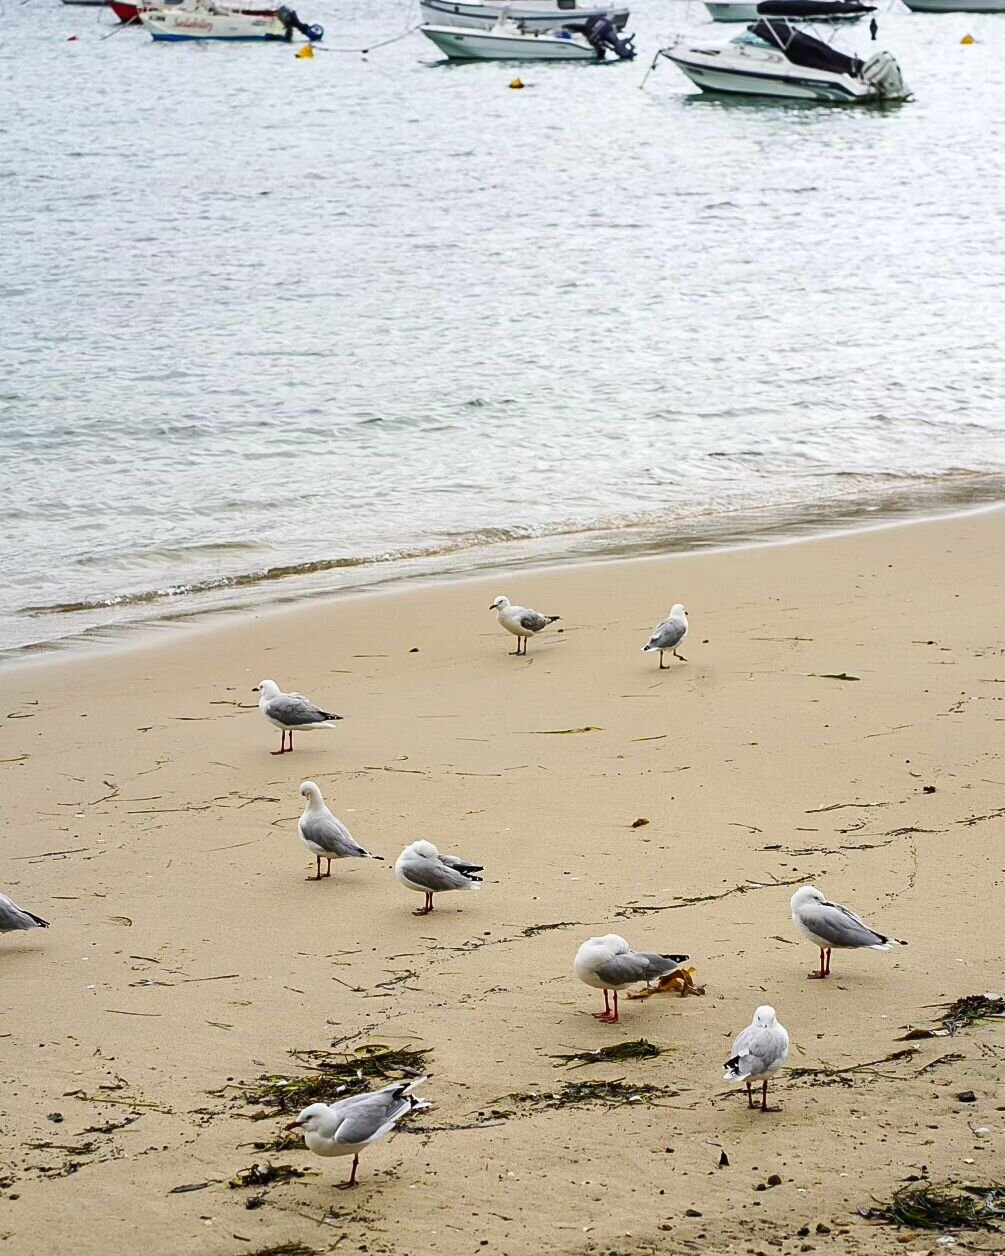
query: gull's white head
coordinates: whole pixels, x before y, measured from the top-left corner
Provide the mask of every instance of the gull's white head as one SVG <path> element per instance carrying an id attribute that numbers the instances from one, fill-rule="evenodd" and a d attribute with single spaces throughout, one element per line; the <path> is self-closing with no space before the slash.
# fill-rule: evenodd
<path id="1" fill-rule="evenodd" d="M 601 949 L 611 954 L 620 954 L 627 953 L 631 948 L 625 939 L 621 936 L 612 934 L 590 939 L 585 945 L 592 948 Z"/>
<path id="2" fill-rule="evenodd" d="M 764 1005 L 757 1008 L 754 1018 L 753 1024 L 761 1028 L 770 1028 L 776 1024 L 776 1015 L 774 1007 Z"/>
<path id="3" fill-rule="evenodd" d="M 428 841 L 421 840 L 412 843 L 409 849 L 416 854 L 423 857 L 433 859 L 438 858 L 439 854 L 437 847 Z"/>
<path id="4" fill-rule="evenodd" d="M 259 692 L 261 700 L 269 701 L 277 696 L 282 692 L 276 682 L 270 679 L 266 679 L 261 681 L 259 685 L 252 692 Z"/>
<path id="5" fill-rule="evenodd" d="M 687 611 L 683 604 L 675 603 L 671 609 L 670 616 L 673 618 L 680 618 L 687 619 Z"/>
<path id="6" fill-rule="evenodd" d="M 511 604 L 509 599 L 504 596 L 497 596 L 490 605 L 489 609 L 501 611 L 509 608 Z"/>
<path id="7" fill-rule="evenodd" d="M 315 1103 L 302 1110 L 296 1119 L 284 1127 L 288 1130 L 299 1128 L 311 1131 L 319 1131 L 322 1123 L 329 1114 L 327 1105 L 320 1103 Z"/>
<path id="8" fill-rule="evenodd" d="M 322 801 L 322 794 L 318 785 L 312 781 L 304 781 L 300 787 L 300 791 L 301 795 L 313 801 Z"/>
<path id="9" fill-rule="evenodd" d="M 818 903 L 826 901 L 823 893 L 811 886 L 803 886 L 793 894 L 790 903 L 790 908 L 793 913 L 797 912 L 800 908 L 805 907 L 813 903 Z"/>

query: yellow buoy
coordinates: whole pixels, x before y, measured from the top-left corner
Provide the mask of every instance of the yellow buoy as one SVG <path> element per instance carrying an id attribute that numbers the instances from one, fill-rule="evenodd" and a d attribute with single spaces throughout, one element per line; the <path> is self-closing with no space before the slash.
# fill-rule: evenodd
<path id="1" fill-rule="evenodd" d="M 512 89 L 521 89 L 525 86 L 521 79 L 516 78 L 508 85 Z"/>
<path id="2" fill-rule="evenodd" d="M 961 39 L 961 45 L 973 45 L 975 41 L 972 35 L 968 34 Z"/>
<path id="3" fill-rule="evenodd" d="M 310 59 L 314 57 L 314 52 L 311 44 L 306 44 L 295 54 L 298 59 Z"/>

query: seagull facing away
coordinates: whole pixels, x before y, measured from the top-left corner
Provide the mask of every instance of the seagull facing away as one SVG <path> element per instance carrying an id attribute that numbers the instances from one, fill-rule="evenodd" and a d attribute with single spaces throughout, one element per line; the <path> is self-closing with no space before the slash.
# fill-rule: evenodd
<path id="1" fill-rule="evenodd" d="M 768 1078 L 783 1066 L 788 1056 L 790 1042 L 788 1032 L 777 1020 L 774 1008 L 766 1005 L 757 1008 L 753 1022 L 737 1036 L 732 1046 L 733 1057 L 725 1063 L 724 1081 L 745 1080 L 749 1108 L 754 1108 L 751 1087 L 753 1081 L 762 1080 L 762 1099 L 760 1107 L 761 1112 L 768 1112 L 767 1100 Z"/>
<path id="2" fill-rule="evenodd" d="M 31 912 L 21 908 L 4 894 L 0 892 L 0 932 L 9 932 L 49 927 L 49 922 Z"/>
<path id="3" fill-rule="evenodd" d="M 414 910 L 413 914 L 422 916 L 433 911 L 433 894 L 454 890 L 481 890 L 482 878 L 473 874 L 483 871 L 483 867 L 454 856 L 441 855 L 434 844 L 420 839 L 404 849 L 396 862 L 394 871 L 399 882 L 407 888 L 425 894 L 424 908 Z"/>
<path id="4" fill-rule="evenodd" d="M 659 651 L 660 658 L 659 665 L 660 670 L 665 670 L 663 656 L 665 651 L 671 651 L 673 656 L 683 661 L 687 661 L 685 657 L 679 654 L 676 647 L 683 642 L 688 633 L 688 621 L 686 609 L 682 604 L 676 603 L 672 608 L 668 617 L 655 628 L 649 642 L 642 648 L 644 652 Z"/>
<path id="5" fill-rule="evenodd" d="M 497 619 L 501 626 L 518 638 L 515 655 L 526 655 L 528 638 L 539 633 L 552 623 L 558 621 L 561 617 L 544 615 L 532 609 L 512 605 L 506 596 L 498 596 L 488 608 L 497 611 Z"/>
<path id="6" fill-rule="evenodd" d="M 343 717 L 323 710 L 301 694 L 295 693 L 284 693 L 273 680 L 265 679 L 252 691 L 260 694 L 258 706 L 261 712 L 269 722 L 282 730 L 280 751 L 271 752 L 275 755 L 286 753 L 286 739 L 289 735 L 289 752 L 293 752 L 293 732 L 332 727 Z"/>
<path id="7" fill-rule="evenodd" d="M 814 887 L 803 886 L 793 894 L 790 905 L 792 919 L 799 931 L 820 949 L 820 969 L 809 974 L 810 978 L 821 979 L 830 976 L 831 949 L 869 948 L 884 951 L 907 944 L 878 933 L 865 924 L 859 916 L 844 906 L 828 901 L 822 893 Z"/>
<path id="8" fill-rule="evenodd" d="M 427 1081 L 424 1076 L 410 1081 L 394 1082 L 380 1090 L 347 1098 L 333 1104 L 315 1103 L 301 1111 L 296 1120 L 286 1126 L 286 1130 L 303 1129 L 306 1147 L 319 1156 L 333 1157 L 353 1155 L 351 1175 L 338 1189 L 347 1189 L 355 1186 L 360 1152 L 366 1147 L 383 1139 L 407 1113 L 429 1109 L 431 1104 L 413 1097 L 411 1092 Z"/>
<path id="9" fill-rule="evenodd" d="M 576 956 L 574 966 L 575 975 L 584 983 L 604 992 L 605 1012 L 592 1014 L 603 1023 L 614 1024 L 619 1023 L 618 1002 L 618 991 L 641 982 L 648 984 L 672 972 L 690 958 L 685 954 L 634 953 L 624 938 L 617 935 L 608 935 L 588 940 L 581 945 Z M 609 990 L 614 992 L 612 1013 L 609 997 Z"/>
<path id="10" fill-rule="evenodd" d="M 305 878 L 310 881 L 322 880 L 321 859 L 326 859 L 328 867 L 323 877 L 330 877 L 332 859 L 357 858 L 382 860 L 381 856 L 371 854 L 355 842 L 348 830 L 326 805 L 318 785 L 311 781 L 303 781 L 299 791 L 307 800 L 305 810 L 298 823 L 298 832 L 303 843 L 316 858 L 317 866 L 316 876 Z"/>

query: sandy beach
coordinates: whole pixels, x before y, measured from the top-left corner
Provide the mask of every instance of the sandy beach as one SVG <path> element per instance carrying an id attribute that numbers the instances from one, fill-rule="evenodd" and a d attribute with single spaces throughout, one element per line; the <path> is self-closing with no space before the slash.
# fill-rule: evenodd
<path id="1" fill-rule="evenodd" d="M 856 1214 L 916 1175 L 973 1183 L 1002 1178 L 1005 1037 L 992 1020 L 945 1038 L 900 1042 L 909 1027 L 936 1025 L 941 1003 L 1002 988 L 1005 666 L 1002 627 L 1005 511 L 774 546 L 567 567 L 411 587 L 156 633 L 141 644 L 54 657 L 1 672 L 2 889 L 53 927 L 0 938 L 0 1250 L 30 1256 L 52 1253 L 455 1253 L 936 1252 L 938 1235 L 873 1225 Z M 347 1051 L 368 1042 L 425 1049 L 432 1108 L 363 1156 L 358 1190 L 337 1192 L 349 1162 L 317 1159 L 300 1146 L 264 1151 L 290 1117 L 258 1119 L 237 1083 L 306 1071 L 289 1053 L 338 1044 Z M 600 996 L 573 979 L 572 958 L 583 939 L 620 932 L 638 949 L 688 952 L 705 996 L 623 1000 L 620 1026 L 597 1024 Z M 890 952 L 835 953 L 829 981 L 806 980 L 818 956 L 788 919 L 791 891 L 809 881 L 909 946 Z M 742 1090 L 721 1081 L 731 1042 L 761 1003 L 771 1003 L 793 1038 L 788 1070 L 773 1085 L 774 1112 L 748 1112 Z M 419 836 L 486 866 L 482 893 L 444 895 L 429 918 L 392 876 L 394 857 Z M 296 831 L 302 780 L 315 780 L 356 838 L 386 862 L 344 861 L 320 884 Z M 345 716 L 338 728 L 301 737 L 284 757 L 250 690 L 267 676 Z M 487 606 L 498 593 L 562 618 L 518 660 Z M 691 613 L 686 660 L 663 672 L 639 648 L 675 600 Z M 565 1069 L 552 1056 L 642 1038 L 663 1049 L 658 1057 Z M 265 1159 L 309 1172 L 258 1190 L 227 1185 L 237 1172 Z M 636 1101 L 607 1104 L 567 1084 L 617 1080 Z M 957 1234 L 956 1250 L 1002 1250 L 1003 1236 Z"/>

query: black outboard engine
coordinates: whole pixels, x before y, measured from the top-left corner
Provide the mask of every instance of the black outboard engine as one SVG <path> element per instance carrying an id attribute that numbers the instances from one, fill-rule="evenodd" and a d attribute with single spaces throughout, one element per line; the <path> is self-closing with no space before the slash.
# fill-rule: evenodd
<path id="1" fill-rule="evenodd" d="M 289 43 L 292 39 L 293 30 L 300 31 L 310 42 L 317 42 L 323 39 L 324 31 L 322 26 L 315 24 L 303 24 L 295 11 L 288 7 L 282 6 L 277 9 L 276 16 L 285 28 L 284 39 Z"/>
<path id="2" fill-rule="evenodd" d="M 633 43 L 634 36 L 619 37 L 615 22 L 606 16 L 596 15 L 587 19 L 584 23 L 582 29 L 587 40 L 596 51 L 598 59 L 604 59 L 607 51 L 614 53 L 619 59 L 628 60 L 634 59 L 636 53 Z"/>

